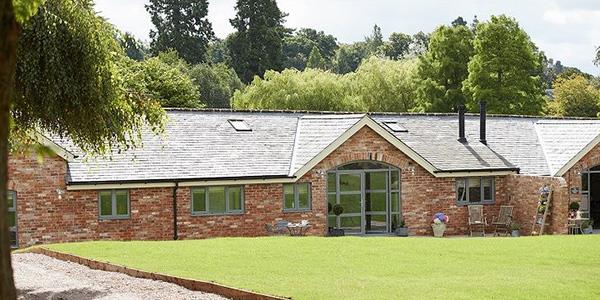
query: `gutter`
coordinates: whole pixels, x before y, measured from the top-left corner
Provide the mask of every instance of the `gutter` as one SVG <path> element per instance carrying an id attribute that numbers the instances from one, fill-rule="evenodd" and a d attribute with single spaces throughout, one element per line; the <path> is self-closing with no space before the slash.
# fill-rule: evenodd
<path id="1" fill-rule="evenodd" d="M 442 170 L 436 170 L 432 172 L 436 173 L 448 173 L 469 172 L 502 172 L 511 171 L 519 173 L 520 172 L 520 168 L 496 168 L 492 169 L 488 168 L 474 169 L 462 169 Z"/>
<path id="2" fill-rule="evenodd" d="M 116 180 L 94 181 L 86 181 L 68 182 L 67 185 L 73 185 L 71 186 L 82 185 L 91 185 L 114 184 L 138 184 L 161 183 L 174 183 L 185 181 L 206 181 L 204 182 L 216 181 L 231 180 L 229 181 L 253 180 L 257 179 L 261 180 L 274 179 L 287 179 L 294 178 L 293 176 L 283 175 L 260 175 L 258 176 L 228 177 L 196 178 L 182 178 L 174 180 L 175 179 L 151 179 L 129 180 Z"/>

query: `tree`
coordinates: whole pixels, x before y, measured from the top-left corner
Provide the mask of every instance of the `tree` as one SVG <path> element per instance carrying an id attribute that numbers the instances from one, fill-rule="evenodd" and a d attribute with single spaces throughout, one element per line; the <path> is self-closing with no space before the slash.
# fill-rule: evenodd
<path id="1" fill-rule="evenodd" d="M 283 25 L 286 14 L 280 11 L 275 0 L 237 0 L 236 5 L 236 16 L 229 21 L 236 31 L 231 36 L 228 40 L 228 46 L 231 58 L 231 63 L 240 78 L 245 82 L 250 82 L 255 75 L 262 76 L 266 70 L 272 69 L 277 70 L 281 70 L 281 60 L 282 40 L 287 31 Z"/>
<path id="2" fill-rule="evenodd" d="M 549 112 L 554 115 L 563 116 L 592 117 L 598 116 L 600 99 L 600 91 L 592 85 L 588 79 L 581 75 L 575 74 L 569 77 L 559 77 L 554 84 L 554 100 L 549 102 Z"/>
<path id="3" fill-rule="evenodd" d="M 148 100 L 135 89 L 136 84 L 120 65 L 126 59 L 115 39 L 112 27 L 94 13 L 92 1 L 59 0 L 47 2 L 36 14 L 37 7 L 42 1 L 16 1 L 17 6 L 13 7 L 11 0 L 0 0 L 0 109 L 0 203 L 6 203 L 6 194 L 9 133 L 10 127 L 11 149 L 15 151 L 23 147 L 20 138 L 35 130 L 41 130 L 69 138 L 83 150 L 92 153 L 104 153 L 112 148 L 120 148 L 135 144 L 142 127 L 146 125 L 159 132 L 164 123 L 164 112 L 156 102 Z M 2 231 L 0 235 L 1 262 L 0 299 L 16 299 L 10 261 L 10 244 L 6 218 L 2 217 L 0 221 Z M 7 212 L 5 205 L 0 205 L 0 215 L 5 216 Z M 17 20 L 22 24 L 21 35 L 17 42 L 19 33 Z"/>
<path id="4" fill-rule="evenodd" d="M 222 63 L 212 65 L 206 64 L 199 64 L 192 67 L 189 73 L 195 85 L 199 88 L 200 94 L 199 102 L 205 103 L 207 107 L 222 108 L 229 108 L 231 105 L 230 100 L 234 92 L 243 88 L 243 84 L 242 83 L 233 69 Z"/>
<path id="5" fill-rule="evenodd" d="M 394 32 L 390 36 L 388 40 L 384 46 L 384 52 L 385 56 L 395 60 L 401 59 L 409 54 L 410 46 L 412 40 L 411 36 L 403 33 Z"/>
<path id="6" fill-rule="evenodd" d="M 384 44 L 383 39 L 383 35 L 379 26 L 375 24 L 373 28 L 373 30 L 370 36 L 366 36 L 365 38 L 365 42 L 370 53 L 373 54 L 377 53 L 383 45 Z"/>
<path id="7" fill-rule="evenodd" d="M 243 90 L 235 92 L 232 101 L 234 109 L 280 109 L 303 110 L 353 110 L 349 103 L 344 102 L 348 87 L 345 76 L 317 69 L 307 69 L 303 71 L 292 69 L 286 69 L 280 72 L 270 70 L 266 72 L 263 79 L 256 77 L 250 85 L 246 86 Z"/>
<path id="8" fill-rule="evenodd" d="M 418 90 L 419 111 L 445 112 L 457 111 L 458 105 L 464 105 L 467 99 L 462 90 L 463 82 L 468 76 L 468 64 L 470 59 L 473 54 L 473 34 L 465 25 L 451 26 L 444 25 L 437 28 L 431 35 L 427 51 L 420 57 L 417 75 L 419 79 Z"/>
<path id="9" fill-rule="evenodd" d="M 543 90 L 539 75 L 539 54 L 535 52 L 535 47 L 526 33 L 522 30 L 514 19 L 503 15 L 499 16 L 492 16 L 489 22 L 480 23 L 477 27 L 477 32 L 474 42 L 474 55 L 468 65 L 469 76 L 463 84 L 463 91 L 473 99 L 467 104 L 471 110 L 477 110 L 478 102 L 483 101 L 487 103 L 489 111 L 493 113 L 514 114 L 538 114 L 542 111 L 543 101 Z"/>
<path id="10" fill-rule="evenodd" d="M 319 49 L 315 46 L 311 51 L 306 65 L 307 68 L 311 68 L 324 69 L 324 64 L 325 66 L 324 60 L 320 53 Z"/>
<path id="11" fill-rule="evenodd" d="M 454 20 L 452 21 L 451 25 L 454 26 L 466 26 L 467 24 L 467 23 L 462 17 L 461 15 Z"/>
<path id="12" fill-rule="evenodd" d="M 134 66 L 132 72 L 137 73 L 140 82 L 143 82 L 146 93 L 154 99 L 158 99 L 163 107 L 179 107 L 196 108 L 205 106 L 200 99 L 201 96 L 197 86 L 192 80 L 189 74 L 189 66 L 185 61 L 178 57 L 177 52 L 173 51 L 159 53 L 159 55 L 143 61 L 139 66 Z"/>
<path id="13" fill-rule="evenodd" d="M 358 67 L 362 61 L 364 59 L 370 56 L 370 52 L 365 42 L 357 42 L 352 44 L 346 45 L 341 45 L 336 54 L 336 57 L 334 63 L 334 69 L 336 73 L 340 74 L 344 74 L 355 71 Z"/>
<path id="14" fill-rule="evenodd" d="M 231 60 L 227 46 L 227 41 L 220 39 L 216 38 L 210 42 L 208 47 L 207 54 L 207 62 L 214 64 L 224 63 L 229 64 Z"/>
<path id="15" fill-rule="evenodd" d="M 416 91 L 414 77 L 417 66 L 417 59 L 396 61 L 373 56 L 365 59 L 355 73 L 349 74 L 349 78 L 351 94 L 347 98 L 346 103 L 356 103 L 360 111 L 381 112 L 404 112 L 412 110 L 415 105 Z"/>
<path id="16" fill-rule="evenodd" d="M 145 5 L 146 9 L 151 16 L 151 19 L 156 29 L 150 31 L 152 53 L 156 55 L 160 52 L 166 51 L 170 49 L 175 49 L 183 59 L 189 63 L 194 64 L 206 61 L 206 54 L 209 42 L 214 38 L 214 34 L 211 23 L 207 20 L 208 6 L 208 0 L 182 0 L 178 1 L 166 0 L 150 0 L 150 4 Z"/>
<path id="17" fill-rule="evenodd" d="M 128 32 L 123 33 L 117 32 L 117 39 L 121 47 L 125 52 L 128 57 L 137 61 L 140 61 L 144 59 L 148 51 L 146 45 L 141 41 L 135 38 L 132 34 Z"/>
<path id="18" fill-rule="evenodd" d="M 338 46 L 336 39 L 331 35 L 326 34 L 322 31 L 318 31 L 310 28 L 301 28 L 291 35 L 284 37 L 283 42 L 282 54 L 283 58 L 283 68 L 295 68 L 299 70 L 304 70 L 310 53 L 314 47 L 317 47 L 323 59 L 323 63 L 326 68 L 330 68 Z"/>
<path id="19" fill-rule="evenodd" d="M 415 55 L 418 56 L 422 54 L 427 51 L 430 36 L 427 34 L 421 31 L 419 31 L 419 32 L 413 35 L 412 38 L 412 42 L 410 48 L 410 52 Z"/>
<path id="20" fill-rule="evenodd" d="M 596 55 L 593 61 L 596 66 L 600 66 L 600 46 L 596 48 Z"/>

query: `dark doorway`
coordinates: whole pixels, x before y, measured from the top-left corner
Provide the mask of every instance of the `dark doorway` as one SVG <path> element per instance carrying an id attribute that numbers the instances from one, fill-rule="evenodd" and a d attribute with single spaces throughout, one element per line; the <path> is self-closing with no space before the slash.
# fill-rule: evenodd
<path id="1" fill-rule="evenodd" d="M 590 201 L 589 204 L 590 214 L 590 218 L 595 221 L 593 225 L 594 229 L 600 228 L 600 173 L 589 173 L 589 185 L 590 193 L 589 197 Z"/>

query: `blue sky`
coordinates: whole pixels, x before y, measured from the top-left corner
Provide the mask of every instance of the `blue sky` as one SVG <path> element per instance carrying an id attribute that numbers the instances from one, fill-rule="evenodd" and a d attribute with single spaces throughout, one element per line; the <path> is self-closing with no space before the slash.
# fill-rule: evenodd
<path id="1" fill-rule="evenodd" d="M 470 22 L 476 14 L 480 21 L 488 19 L 490 15 L 503 14 L 515 17 L 537 45 L 541 49 L 550 57 L 561 61 L 565 65 L 574 66 L 594 75 L 600 75 L 600 68 L 592 64 L 596 46 L 600 46 L 600 1 L 588 0 L 519 0 L 479 0 L 459 0 L 455 1 L 427 0 L 412 1 L 386 0 L 278 0 L 279 8 L 288 13 L 286 26 L 293 28 L 309 27 L 324 31 L 337 37 L 339 42 L 351 42 L 361 40 L 370 32 L 374 24 L 378 24 L 386 37 L 392 32 L 414 33 L 419 31 L 430 32 L 438 25 L 450 22 L 460 15 Z M 96 8 L 99 13 L 122 30 L 131 32 L 141 39 L 148 40 L 148 33 L 152 25 L 150 18 L 144 7 L 145 0 L 96 0 Z M 211 0 L 209 6 L 209 18 L 218 37 L 224 37 L 233 30 L 228 21 L 234 16 L 235 0 Z"/>

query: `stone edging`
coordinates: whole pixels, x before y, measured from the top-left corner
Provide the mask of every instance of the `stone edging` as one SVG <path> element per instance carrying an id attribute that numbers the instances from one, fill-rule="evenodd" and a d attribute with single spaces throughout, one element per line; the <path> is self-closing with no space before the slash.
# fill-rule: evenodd
<path id="1" fill-rule="evenodd" d="M 144 271 L 104 262 L 97 261 L 74 255 L 55 251 L 42 247 L 33 247 L 28 252 L 41 254 L 64 261 L 68 261 L 84 265 L 92 269 L 123 273 L 133 277 L 162 281 L 179 285 L 190 290 L 216 294 L 232 299 L 249 300 L 277 300 L 292 299 L 281 297 L 258 293 L 250 291 L 227 286 L 212 282 L 203 281 L 172 276 L 163 274 Z"/>

